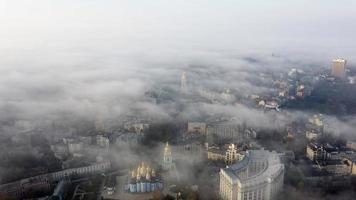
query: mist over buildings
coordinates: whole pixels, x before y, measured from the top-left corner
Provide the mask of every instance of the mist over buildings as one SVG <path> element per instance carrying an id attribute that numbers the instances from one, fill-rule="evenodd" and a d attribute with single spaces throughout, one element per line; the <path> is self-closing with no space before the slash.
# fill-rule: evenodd
<path id="1" fill-rule="evenodd" d="M 299 119 L 305 119 L 318 112 L 314 110 L 283 109 L 279 112 L 268 112 L 245 104 L 244 99 L 251 95 L 276 93 L 272 86 L 271 76 L 279 78 L 294 68 L 309 70 L 328 70 L 334 57 L 340 56 L 348 59 L 348 68 L 355 69 L 355 64 L 356 2 L 349 0 L 334 1 L 328 0 L 309 1 L 305 0 L 288 2 L 280 0 L 265 2 L 254 0 L 248 2 L 223 0 L 218 2 L 198 0 L 190 1 L 137 1 L 91 0 L 85 1 L 11 0 L 0 0 L 0 137 L 5 138 L 38 129 L 48 131 L 48 135 L 66 136 L 80 131 L 94 129 L 97 122 L 107 130 L 114 130 L 128 116 L 142 116 L 158 126 L 167 125 L 167 130 L 154 132 L 150 141 L 145 141 L 150 150 L 125 146 L 111 153 L 117 165 L 130 166 L 138 160 L 158 159 L 155 155 L 159 155 L 163 147 L 162 141 L 174 138 L 177 127 L 189 121 L 204 121 L 216 116 L 228 116 L 238 122 L 260 130 L 284 131 L 286 125 Z M 328 125 L 326 132 L 355 139 L 356 121 L 355 113 L 341 114 L 323 113 Z M 194 97 L 206 95 L 218 96 L 218 101 L 203 100 L 198 102 L 188 101 L 180 96 L 180 79 L 183 72 L 187 74 L 189 93 Z M 195 174 L 190 170 L 203 162 L 195 157 L 197 163 L 182 162 L 187 171 L 181 171 L 181 178 L 190 181 L 203 182 L 209 172 L 205 171 Z M 222 100 L 221 94 L 228 90 L 234 93 L 234 99 Z M 40 149 L 28 149 L 27 153 L 33 157 L 41 157 Z M 177 151 L 177 156 L 182 160 L 192 160 L 190 156 Z M 60 131 L 55 127 L 66 127 Z"/>

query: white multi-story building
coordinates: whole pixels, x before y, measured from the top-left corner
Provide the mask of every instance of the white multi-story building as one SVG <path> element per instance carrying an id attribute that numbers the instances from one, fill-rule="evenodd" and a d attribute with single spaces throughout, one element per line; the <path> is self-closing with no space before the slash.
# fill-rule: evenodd
<path id="1" fill-rule="evenodd" d="M 235 144 L 230 144 L 226 152 L 225 161 L 226 163 L 230 165 L 234 163 L 235 163 L 235 161 L 239 160 L 243 157 L 242 155 L 238 153 L 237 146 L 236 148 Z"/>
<path id="2" fill-rule="evenodd" d="M 264 150 L 252 150 L 247 152 L 243 159 L 239 162 L 221 169 L 220 174 L 220 191 L 219 191 L 221 199 L 226 200 L 269 200 L 274 199 L 283 186 L 284 172 L 284 166 L 281 162 L 279 155 L 275 152 L 271 152 Z"/>
<path id="3" fill-rule="evenodd" d="M 346 72 L 346 61 L 345 59 L 337 58 L 339 59 L 334 59 L 332 62 L 332 70 L 331 74 L 336 77 L 341 78 L 345 78 Z"/>

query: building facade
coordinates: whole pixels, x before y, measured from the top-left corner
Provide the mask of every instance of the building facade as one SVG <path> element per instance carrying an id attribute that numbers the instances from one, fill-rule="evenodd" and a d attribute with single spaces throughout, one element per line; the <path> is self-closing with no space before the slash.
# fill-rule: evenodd
<path id="1" fill-rule="evenodd" d="M 227 124 L 224 123 L 220 124 L 216 124 L 207 126 L 206 131 L 206 135 L 208 143 L 220 143 L 226 141 L 231 141 L 235 143 L 239 143 L 247 140 L 256 137 L 256 133 L 255 131 L 251 129 L 247 129 L 240 125 L 232 124 Z"/>
<path id="2" fill-rule="evenodd" d="M 334 59 L 332 62 L 332 68 L 331 75 L 339 78 L 345 78 L 346 74 L 346 60 L 344 59 L 337 58 L 339 59 Z"/>
<path id="3" fill-rule="evenodd" d="M 242 159 L 244 155 L 238 150 L 235 144 L 227 144 L 223 146 L 225 147 L 210 146 L 206 146 L 208 160 L 217 161 L 223 161 L 228 165 L 230 165 Z"/>
<path id="4" fill-rule="evenodd" d="M 264 150 L 253 150 L 245 152 L 246 154 L 242 160 L 235 164 L 228 166 L 220 170 L 220 187 L 219 192 L 221 199 L 226 200 L 270 200 L 274 199 L 283 186 L 284 172 L 284 166 L 281 162 L 277 153 Z"/>
<path id="5" fill-rule="evenodd" d="M 226 152 L 225 159 L 226 164 L 230 165 L 234 163 L 242 158 L 242 155 L 239 154 L 236 146 L 234 145 L 236 144 L 230 144 Z"/>

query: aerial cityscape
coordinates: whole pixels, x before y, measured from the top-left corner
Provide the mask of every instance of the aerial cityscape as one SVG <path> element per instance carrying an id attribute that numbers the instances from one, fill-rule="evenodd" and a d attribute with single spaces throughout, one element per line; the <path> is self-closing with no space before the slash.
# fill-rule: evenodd
<path id="1" fill-rule="evenodd" d="M 318 199 L 347 200 L 356 199 L 356 0 L 318 0 L 314 1 L 300 0 L 263 2 L 258 0 L 186 1 L 132 1 L 97 0 L 73 1 L 39 0 L 35 1 L 17 0 L 0 0 L 0 200 L 281 200 Z"/>

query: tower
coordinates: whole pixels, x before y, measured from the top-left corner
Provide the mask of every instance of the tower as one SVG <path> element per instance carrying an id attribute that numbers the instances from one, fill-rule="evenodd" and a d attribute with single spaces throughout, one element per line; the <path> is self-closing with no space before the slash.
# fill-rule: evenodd
<path id="1" fill-rule="evenodd" d="M 235 161 L 239 159 L 239 154 L 238 154 L 236 146 L 234 144 L 230 144 L 227 151 L 226 152 L 226 156 L 225 158 L 226 164 L 230 165 L 234 163 Z"/>
<path id="2" fill-rule="evenodd" d="M 173 164 L 172 159 L 171 149 L 167 141 L 165 148 L 164 147 L 163 163 L 163 167 L 165 170 L 169 170 L 172 169 Z"/>
<path id="3" fill-rule="evenodd" d="M 345 78 L 346 74 L 345 69 L 346 71 L 346 60 L 344 59 L 337 58 L 339 59 L 334 59 L 332 62 L 332 70 L 331 75 L 339 78 Z"/>
<path id="4" fill-rule="evenodd" d="M 187 92 L 187 77 L 185 72 L 184 71 L 181 77 L 181 92 L 182 94 L 186 94 Z"/>

